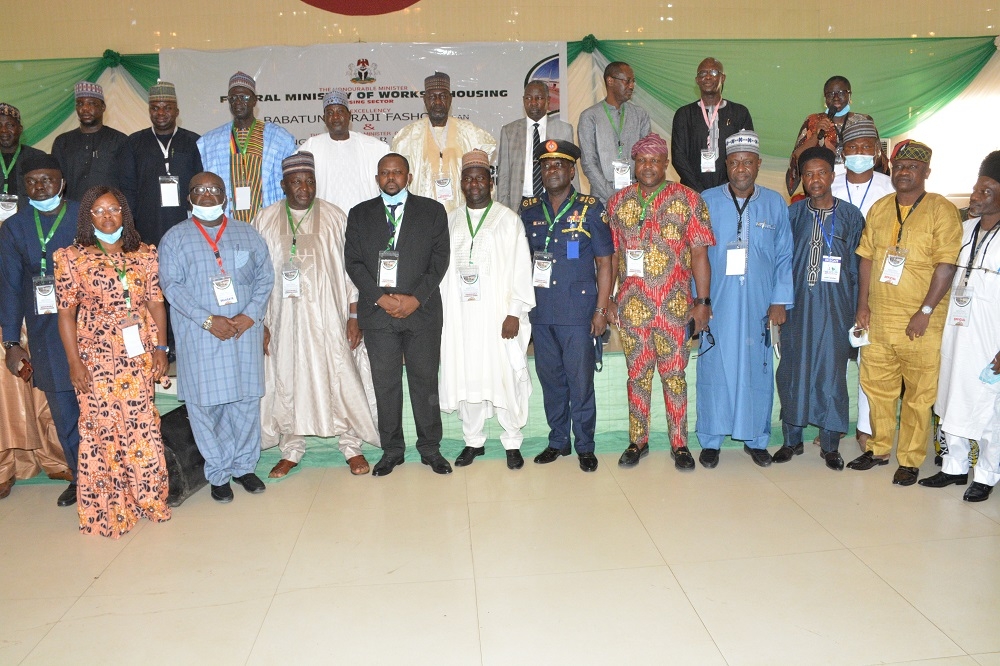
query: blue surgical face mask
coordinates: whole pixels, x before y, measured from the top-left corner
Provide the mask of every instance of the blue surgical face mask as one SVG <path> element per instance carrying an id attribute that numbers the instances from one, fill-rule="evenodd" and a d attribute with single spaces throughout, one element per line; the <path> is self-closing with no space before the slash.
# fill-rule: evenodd
<path id="1" fill-rule="evenodd" d="M 116 243 L 121 237 L 123 233 L 123 226 L 118 228 L 116 231 L 109 234 L 101 231 L 94 226 L 94 234 L 97 239 L 103 243 L 110 244 Z"/>
<path id="2" fill-rule="evenodd" d="M 62 192 L 65 181 L 63 180 L 60 186 L 59 192 L 54 196 L 44 200 L 38 201 L 29 198 L 29 204 L 37 210 L 41 212 L 51 212 L 58 208 L 62 201 Z"/>
<path id="3" fill-rule="evenodd" d="M 225 205 L 225 201 L 221 204 L 210 206 L 200 206 L 192 203 L 192 215 L 200 220 L 207 221 L 214 221 L 223 215 Z"/>
<path id="4" fill-rule="evenodd" d="M 854 173 L 859 174 L 866 172 L 874 168 L 874 164 L 875 160 L 874 156 L 868 155 L 847 155 L 844 159 L 845 165 L 847 169 Z"/>
<path id="5" fill-rule="evenodd" d="M 407 195 L 407 190 L 404 188 L 394 195 L 389 195 L 384 192 L 381 192 L 381 196 L 386 206 L 404 203 Z"/>
<path id="6" fill-rule="evenodd" d="M 839 112 L 835 113 L 835 117 L 842 117 L 846 115 L 850 112 L 850 104 L 847 104 Z"/>

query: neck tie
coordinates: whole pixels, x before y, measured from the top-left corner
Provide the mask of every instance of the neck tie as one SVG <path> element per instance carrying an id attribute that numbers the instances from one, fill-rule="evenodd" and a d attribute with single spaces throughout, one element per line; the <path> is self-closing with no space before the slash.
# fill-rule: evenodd
<path id="1" fill-rule="evenodd" d="M 390 211 L 391 217 L 392 215 L 392 220 L 386 219 L 386 221 L 390 231 L 390 235 L 394 235 L 395 231 L 395 227 L 393 223 L 393 220 L 395 220 L 396 214 L 396 210 L 402 204 L 388 204 L 387 207 Z"/>
<path id="2" fill-rule="evenodd" d="M 534 196 L 538 197 L 542 195 L 543 189 L 542 178 L 540 161 L 533 159 L 533 188 Z M 535 149 L 540 145 L 539 123 L 535 122 L 533 127 L 532 154 L 534 155 Z"/>

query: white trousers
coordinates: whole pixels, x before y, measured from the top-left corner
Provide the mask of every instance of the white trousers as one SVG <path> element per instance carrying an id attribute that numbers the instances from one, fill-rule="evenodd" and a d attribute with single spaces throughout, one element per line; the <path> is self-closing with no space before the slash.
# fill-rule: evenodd
<path id="1" fill-rule="evenodd" d="M 466 446 L 474 448 L 483 448 L 487 438 L 484 432 L 485 423 L 491 410 L 495 412 L 499 423 L 504 430 L 500 438 L 505 450 L 519 449 L 523 440 L 523 434 L 508 410 L 493 406 L 487 401 L 471 403 L 462 400 L 459 404 L 459 413 L 463 426 L 463 433 Z"/>
<path id="2" fill-rule="evenodd" d="M 992 487 L 1000 481 L 1000 398 L 994 402 L 993 417 L 978 440 L 979 452 L 975 467 L 974 480 Z M 948 450 L 943 456 L 942 471 L 947 474 L 967 474 L 971 465 L 971 443 L 969 439 L 953 435 L 945 431 L 944 435 Z"/>
<path id="3" fill-rule="evenodd" d="M 860 384 L 860 353 L 857 362 L 859 370 L 859 378 L 857 396 L 858 413 L 857 420 L 857 431 L 870 435 L 872 431 L 870 420 L 870 408 L 868 399 Z"/>
<path id="4" fill-rule="evenodd" d="M 298 464 L 305 454 L 306 447 L 305 436 L 297 434 L 286 435 L 269 433 L 266 428 L 262 432 L 262 449 L 268 449 L 278 445 L 282 459 Z M 346 459 L 362 454 L 362 441 L 356 436 L 352 434 L 344 434 L 339 437 L 338 447 Z"/>

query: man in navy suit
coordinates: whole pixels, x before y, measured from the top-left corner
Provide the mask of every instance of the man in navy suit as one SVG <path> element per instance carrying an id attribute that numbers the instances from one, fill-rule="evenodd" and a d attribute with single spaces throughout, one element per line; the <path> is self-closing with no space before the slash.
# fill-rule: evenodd
<path id="1" fill-rule="evenodd" d="M 402 368 L 405 355 L 409 391 L 417 433 L 416 447 L 422 462 L 439 474 L 451 474 L 451 466 L 440 453 L 442 430 L 438 393 L 438 373 L 443 316 L 439 285 L 449 266 L 450 246 L 446 209 L 437 201 L 410 193 L 407 188 L 412 179 L 406 157 L 390 152 L 379 161 L 376 176 L 381 196 L 358 204 L 349 211 L 345 242 L 345 262 L 347 273 L 359 291 L 357 315 L 369 351 L 383 455 L 373 469 L 373 476 L 386 476 L 404 460 L 405 446 L 402 424 Z"/>

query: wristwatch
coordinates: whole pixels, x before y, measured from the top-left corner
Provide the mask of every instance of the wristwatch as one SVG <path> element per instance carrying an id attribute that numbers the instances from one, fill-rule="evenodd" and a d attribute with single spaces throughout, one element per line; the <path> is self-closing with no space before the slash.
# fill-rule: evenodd
<path id="1" fill-rule="evenodd" d="M 928 305 L 924 305 L 920 308 L 920 312 L 926 315 L 931 315 L 934 309 L 934 308 Z"/>
<path id="2" fill-rule="evenodd" d="M 168 354 L 169 354 L 170 350 L 169 346 L 160 345 L 156 345 L 155 348 L 157 350 L 162 351 Z"/>
<path id="3" fill-rule="evenodd" d="M 705 298 L 698 298 L 694 299 L 694 305 L 702 305 L 711 306 L 711 297 Z"/>
<path id="4" fill-rule="evenodd" d="M 10 349 L 15 346 L 20 346 L 20 342 L 18 341 L 8 341 L 3 343 L 3 348 L 6 350 Z"/>
<path id="5" fill-rule="evenodd" d="M 208 317 L 202 325 L 202 328 L 206 330 L 210 330 L 212 326 L 213 319 L 213 315 L 209 315 Z"/>

